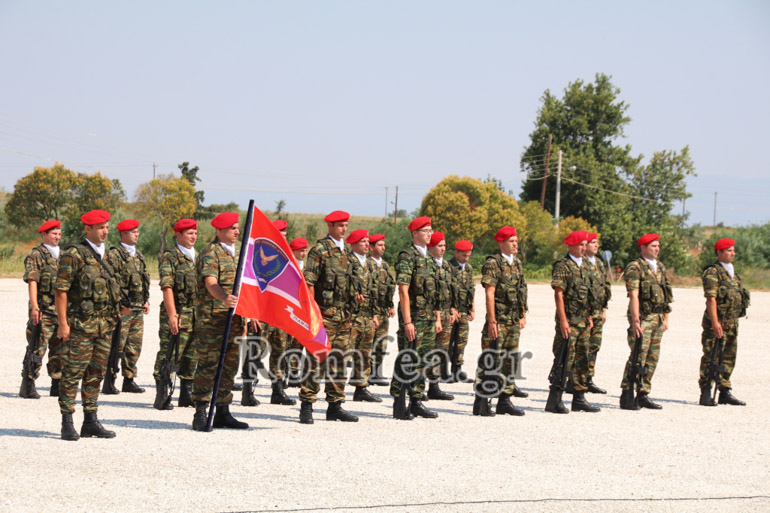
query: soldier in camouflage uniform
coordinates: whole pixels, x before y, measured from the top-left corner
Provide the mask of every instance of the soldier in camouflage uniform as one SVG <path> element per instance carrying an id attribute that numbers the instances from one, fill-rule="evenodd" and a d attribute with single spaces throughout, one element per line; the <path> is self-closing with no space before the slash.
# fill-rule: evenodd
<path id="1" fill-rule="evenodd" d="M 370 260 L 376 265 L 378 291 L 377 296 L 377 309 L 379 324 L 375 332 L 374 343 L 371 360 L 372 373 L 369 379 L 370 385 L 383 386 L 389 386 L 389 381 L 382 375 L 382 366 L 390 339 L 389 332 L 389 319 L 395 316 L 393 297 L 395 292 L 395 279 L 390 271 L 390 267 L 383 257 L 386 250 L 385 235 L 381 234 L 370 235 Z"/>
<path id="2" fill-rule="evenodd" d="M 367 230 L 360 229 L 352 231 L 346 241 L 351 247 L 350 273 L 354 291 L 365 298 L 363 303 L 355 303 L 351 304 L 352 316 L 351 343 L 353 370 L 351 382 L 355 387 L 353 401 L 376 402 L 383 402 L 380 398 L 373 396 L 367 389 L 371 372 L 371 354 L 375 333 L 379 323 L 376 311 L 378 300 L 377 270 L 375 264 L 366 257 L 369 250 L 369 238 Z"/>
<path id="3" fill-rule="evenodd" d="M 417 356 L 417 360 L 411 370 L 415 373 L 416 377 L 407 388 L 410 397 L 408 421 L 417 416 L 428 418 L 435 418 L 439 415 L 425 407 L 422 401 L 425 388 L 425 374 L 428 363 L 427 358 L 435 346 L 436 333 L 442 330 L 440 312 L 436 307 L 437 295 L 436 275 L 438 271 L 434 259 L 427 253 L 427 245 L 433 232 L 430 218 L 422 216 L 412 220 L 408 227 L 412 235 L 412 246 L 406 250 L 399 253 L 395 267 L 399 296 L 399 329 L 397 335 L 399 354 L 395 363 L 393 379 L 389 390 L 394 399 L 394 413 L 401 387 L 401 380 L 406 378 L 406 371 L 404 363 L 404 353 L 413 343 Z"/>
<path id="4" fill-rule="evenodd" d="M 459 314 L 459 324 L 456 361 L 451 363 L 456 364 L 456 371 L 449 377 L 449 382 L 473 382 L 462 369 L 464 361 L 464 352 L 469 336 L 469 323 L 475 319 L 475 308 L 474 293 L 475 285 L 473 277 L 473 269 L 469 261 L 474 245 L 468 240 L 459 240 L 455 245 L 454 258 L 449 262 L 453 273 L 454 286 L 457 293 L 456 307 Z"/>
<path id="5" fill-rule="evenodd" d="M 27 340 L 32 339 L 34 326 L 40 324 L 40 333 L 29 353 L 29 344 L 25 359 L 28 363 L 22 370 L 22 382 L 19 393 L 19 397 L 36 399 L 40 398 L 35 385 L 45 352 L 49 349 L 47 368 L 51 381 L 50 395 L 56 397 L 59 393 L 59 384 L 61 376 L 61 364 L 60 351 L 61 341 L 57 335 L 58 324 L 54 304 L 54 288 L 57 272 L 59 253 L 59 242 L 61 238 L 61 223 L 57 220 L 48 220 L 38 228 L 42 241 L 40 245 L 34 248 L 24 261 L 25 271 L 23 278 L 28 285 L 29 301 L 29 320 L 27 324 Z"/>
<path id="6" fill-rule="evenodd" d="M 325 391 L 328 404 L 326 419 L 331 421 L 358 422 L 358 417 L 348 412 L 341 406 L 345 399 L 346 363 L 350 348 L 351 332 L 351 306 L 354 301 L 360 304 L 366 300 L 361 294 L 354 291 L 350 277 L 351 255 L 345 244 L 344 238 L 348 228 L 349 213 L 335 210 L 324 218 L 328 228 L 328 236 L 318 240 L 314 247 L 309 251 L 304 276 L 310 292 L 318 304 L 323 317 L 324 325 L 332 350 L 321 366 L 315 357 L 306 358 L 308 369 L 304 371 L 303 379 L 299 396 L 301 401 L 300 423 L 313 424 L 312 406 L 316 401 L 320 388 L 319 379 L 326 378 Z"/>
<path id="7" fill-rule="evenodd" d="M 121 308 L 121 292 L 117 277 L 112 269 L 104 260 L 105 248 L 104 243 L 109 231 L 108 222 L 111 214 L 102 210 L 93 210 L 80 217 L 85 226 L 86 239 L 82 242 L 67 246 L 60 257 L 55 288 L 55 304 L 59 325 L 57 334 L 62 341 L 62 375 L 60 385 L 59 405 L 62 416 L 61 438 L 65 440 L 77 440 L 82 437 L 114 438 L 115 432 L 105 429 L 98 420 L 97 414 L 100 385 L 105 373 L 111 345 L 112 333 L 117 324 L 118 315 L 128 313 L 128 307 Z M 72 417 L 75 407 L 78 385 L 82 379 L 81 392 L 84 414 L 84 421 L 79 436 L 74 427 Z"/>
<path id="8" fill-rule="evenodd" d="M 194 245 L 197 240 L 197 222 L 192 219 L 181 219 L 174 226 L 176 241 L 175 247 L 166 250 L 161 257 L 159 264 L 160 286 L 163 296 L 159 314 L 159 331 L 160 347 L 156 357 L 153 374 L 159 395 L 164 393 L 160 372 L 173 336 L 179 335 L 177 347 L 171 351 L 173 360 L 179 367 L 177 375 L 181 379 L 178 407 L 190 407 L 194 405 L 192 401 L 192 386 L 197 360 L 193 350 L 193 343 L 195 331 L 195 298 L 197 294 L 197 275 L 195 263 L 196 255 Z M 154 405 L 156 409 L 173 409 L 172 401 L 163 402 L 164 397 L 157 398 Z"/>
<path id="9" fill-rule="evenodd" d="M 137 374 L 137 363 L 141 353 L 143 334 L 143 316 L 149 313 L 149 286 L 150 278 L 143 255 L 136 247 L 138 239 L 140 222 L 128 218 L 115 226 L 120 233 L 121 241 L 120 245 L 111 247 L 105 258 L 105 262 L 112 266 L 119 280 L 124 296 L 128 298 L 131 311 L 121 317 L 121 340 L 119 353 L 124 355 L 121 365 L 123 378 L 122 391 L 132 393 L 143 393 L 145 390 L 137 385 L 134 380 Z M 108 375 L 105 380 L 105 386 L 102 392 L 106 394 L 117 394 L 118 392 L 114 385 L 115 376 Z"/>
<path id="10" fill-rule="evenodd" d="M 525 397 L 529 395 L 516 387 L 514 379 L 519 367 L 519 344 L 520 332 L 526 326 L 527 302 L 527 288 L 521 263 L 516 256 L 518 248 L 518 239 L 515 227 L 505 226 L 500 228 L 494 237 L 499 249 L 499 253 L 488 256 L 482 269 L 482 284 L 485 289 L 486 308 L 487 312 L 481 340 L 482 350 L 486 352 L 492 350 L 492 341 L 497 341 L 494 366 L 488 366 L 482 363 L 483 352 L 480 358 L 475 386 L 476 396 L 473 407 L 473 415 L 488 416 L 492 414 L 488 407 L 487 391 L 483 389 L 483 370 L 500 369 L 500 378 L 496 388 L 500 392 L 495 413 L 523 416 L 526 412 L 514 406 L 511 400 L 512 396 Z M 492 391 L 493 396 L 498 394 Z"/>
<path id="11" fill-rule="evenodd" d="M 561 346 L 567 339 L 569 344 L 567 368 L 572 371 L 571 384 L 573 396 L 571 411 L 597 412 L 601 409 L 588 403 L 585 398 L 586 384 L 589 372 L 588 362 L 590 333 L 593 326 L 592 316 L 593 306 L 590 301 L 590 279 L 588 267 L 584 262 L 588 233 L 582 230 L 573 232 L 565 238 L 564 242 L 569 248 L 569 253 L 553 264 L 551 285 L 555 292 L 556 314 L 555 336 L 553 346 L 554 359 L 558 358 Z M 569 413 L 559 398 L 553 410 L 545 410 L 554 413 Z"/>
<path id="12" fill-rule="evenodd" d="M 747 404 L 732 395 L 730 377 L 734 369 L 737 351 L 738 319 L 746 315 L 750 297 L 748 292 L 742 285 L 740 276 L 734 271 L 733 262 L 735 256 L 734 239 L 723 238 L 716 242 L 714 246 L 717 258 L 717 262 L 705 268 L 702 275 L 703 286 L 706 299 L 706 309 L 702 321 L 702 342 L 703 354 L 701 360 L 699 386 L 701 390 L 700 404 L 706 406 L 717 406 L 711 395 L 711 384 L 708 380 L 708 369 L 714 344 L 717 338 L 723 338 L 722 354 L 719 363 L 725 366 L 725 370 L 718 377 L 719 396 L 718 403 L 740 406 Z"/>
<path id="13" fill-rule="evenodd" d="M 450 264 L 443 259 L 446 249 L 446 242 L 443 232 L 433 232 L 428 245 L 428 251 L 434 259 L 437 270 L 436 278 L 437 290 L 436 308 L 440 310 L 442 331 L 436 333 L 434 353 L 431 358 L 437 363 L 428 367 L 427 375 L 429 383 L 427 398 L 435 400 L 453 400 L 454 396 L 440 389 L 439 382 L 442 378 L 448 378 L 449 350 L 451 334 L 453 325 L 459 318 L 455 303 L 457 294 L 454 285 L 453 275 Z"/>
<path id="14" fill-rule="evenodd" d="M 621 385 L 622 390 L 620 404 L 621 409 L 636 410 L 641 408 L 662 409 L 660 405 L 650 400 L 651 381 L 658 361 L 662 336 L 668 327 L 670 304 L 673 300 L 671 288 L 668 282 L 663 264 L 657 260 L 660 249 L 658 234 L 646 234 L 636 242 L 640 247 L 641 257 L 629 263 L 624 271 L 624 277 L 629 298 L 628 318 L 630 325 L 628 331 L 628 342 L 632 355 L 636 339 L 641 336 L 642 340 L 638 364 L 647 371 L 642 376 L 642 382 L 638 397 L 634 401 L 633 384 L 628 378 L 629 370 L 632 364 L 630 355 L 625 368 Z"/>
<path id="15" fill-rule="evenodd" d="M 592 381 L 595 374 L 595 366 L 598 352 L 601 348 L 603 326 L 606 321 L 606 315 L 608 303 L 611 297 L 611 287 L 602 259 L 597 257 L 599 248 L 598 233 L 589 233 L 585 254 L 584 263 L 587 267 L 590 279 L 591 301 L 593 309 L 591 314 L 593 326 L 590 332 L 588 358 L 588 375 L 586 383 L 587 391 L 591 393 L 606 394 L 606 390 L 599 387 Z"/>
<path id="16" fill-rule="evenodd" d="M 198 362 L 194 377 L 192 397 L 196 408 L 192 428 L 197 431 L 205 431 L 207 427 L 207 417 L 220 358 L 223 337 L 226 327 L 230 309 L 236 306 L 238 297 L 232 294 L 237 270 L 236 244 L 240 233 L 237 212 L 226 212 L 216 216 L 211 222 L 216 231 L 216 238 L 199 253 L 196 264 L 198 281 L 196 303 L 194 349 Z M 239 346 L 234 340 L 245 332 L 244 318 L 233 316 L 216 403 L 216 411 L 213 421 L 213 428 L 248 429 L 248 424 L 236 420 L 228 410 L 232 400 L 232 390 L 239 360 Z"/>

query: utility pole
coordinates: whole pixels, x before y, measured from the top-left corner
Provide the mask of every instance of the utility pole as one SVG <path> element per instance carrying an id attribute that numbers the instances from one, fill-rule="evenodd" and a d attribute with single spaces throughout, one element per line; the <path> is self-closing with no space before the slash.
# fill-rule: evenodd
<path id="1" fill-rule="evenodd" d="M 545 163 L 545 171 L 541 193 L 541 199 L 540 203 L 542 208 L 544 209 L 544 205 L 546 192 L 546 188 L 548 177 L 550 160 L 552 139 L 552 135 L 550 133 L 549 135 L 546 158 Z"/>
<path id="2" fill-rule="evenodd" d="M 717 199 L 717 192 L 715 192 L 714 195 L 714 202 L 713 221 L 713 226 L 715 226 L 717 225 L 716 221 L 716 217 Z"/>
<path id="3" fill-rule="evenodd" d="M 157 167 L 156 163 L 153 163 L 153 179 L 155 179 L 156 175 L 156 167 Z"/>
<path id="4" fill-rule="evenodd" d="M 396 186 L 395 195 L 394 214 L 394 226 L 397 222 L 398 208 L 398 186 Z"/>
<path id="5" fill-rule="evenodd" d="M 563 152 L 559 149 L 558 156 L 557 175 L 556 194 L 555 215 L 556 225 L 557 229 L 559 225 L 560 207 L 560 194 L 561 184 L 562 162 L 562 158 Z"/>
<path id="6" fill-rule="evenodd" d="M 388 206 L 388 189 L 389 189 L 386 185 L 385 190 L 386 190 L 385 203 L 385 213 L 384 217 L 387 218 L 388 216 L 387 210 Z"/>

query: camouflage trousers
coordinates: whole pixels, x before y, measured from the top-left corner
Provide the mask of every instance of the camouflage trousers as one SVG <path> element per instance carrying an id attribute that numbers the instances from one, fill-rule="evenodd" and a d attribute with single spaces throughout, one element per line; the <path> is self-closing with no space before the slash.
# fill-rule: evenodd
<path id="1" fill-rule="evenodd" d="M 81 396 L 84 411 L 95 412 L 98 408 L 97 402 L 100 390 L 100 386 L 106 371 L 111 344 L 111 337 L 117 323 L 117 319 L 106 317 L 91 317 L 85 324 L 76 319 L 70 319 L 71 332 L 69 341 L 62 341 L 61 350 L 62 371 L 60 386 L 59 405 L 61 413 L 74 413 L 78 386 L 82 379 Z"/>
<path id="2" fill-rule="evenodd" d="M 737 351 L 738 319 L 722 320 L 723 336 L 723 349 L 721 363 L 727 369 L 719 375 L 719 387 L 727 389 L 732 389 L 730 378 L 735 366 Z M 705 315 L 702 324 L 703 331 L 701 340 L 703 352 L 700 363 L 699 386 L 701 388 L 708 386 L 706 379 L 709 364 L 711 360 L 711 355 L 716 339 L 711 326 L 711 321 Z"/>
<path id="3" fill-rule="evenodd" d="M 263 335 L 269 343 L 270 348 L 269 359 L 269 370 L 274 380 L 279 381 L 284 379 L 285 367 L 287 363 L 286 356 L 290 341 L 290 337 L 286 332 L 275 327 L 265 324 Z"/>
<path id="4" fill-rule="evenodd" d="M 469 313 L 461 313 L 460 316 L 457 347 L 457 365 L 461 367 L 464 363 L 464 352 L 469 339 Z"/>
<path id="5" fill-rule="evenodd" d="M 48 350 L 47 373 L 53 379 L 61 379 L 61 339 L 57 336 L 58 324 L 58 317 L 54 314 L 43 313 L 41 320 L 41 329 L 40 336 L 35 346 L 34 351 L 35 356 L 39 357 L 41 363 L 47 349 Z M 32 372 L 27 376 L 34 380 L 38 378 L 42 364 L 32 361 Z M 32 333 L 28 322 L 27 329 L 27 341 L 31 337 Z"/>
<path id="6" fill-rule="evenodd" d="M 480 391 L 482 386 L 483 378 L 483 372 L 493 371 L 499 373 L 497 388 L 503 394 L 512 394 L 515 386 L 515 377 L 519 371 L 520 356 L 519 351 L 520 328 L 518 320 L 498 323 L 498 337 L 497 350 L 494 354 L 490 354 L 491 342 L 488 333 L 489 324 L 485 322 L 481 338 L 482 353 L 479 358 L 474 389 Z"/>
<path id="7" fill-rule="evenodd" d="M 178 378 L 187 380 L 193 379 L 197 363 L 197 358 L 193 351 L 195 332 L 194 308 L 190 307 L 179 310 L 179 339 L 177 349 L 172 349 L 172 360 L 179 365 Z M 161 307 L 159 317 L 159 332 L 160 346 L 155 361 L 153 375 L 156 380 L 160 378 L 160 369 L 166 355 L 172 336 L 169 326 L 168 315 L 164 307 Z"/>
<path id="8" fill-rule="evenodd" d="M 433 363 L 428 368 L 426 372 L 429 380 L 434 381 L 440 380 L 441 376 L 441 369 L 444 360 L 448 360 L 448 354 L 451 336 L 452 326 L 450 322 L 450 311 L 446 310 L 441 313 L 442 332 L 435 334 L 434 355 L 431 355 Z"/>
<path id="9" fill-rule="evenodd" d="M 129 314 L 121 316 L 121 335 L 120 352 L 126 354 L 121 366 L 123 378 L 135 378 L 137 374 L 137 363 L 141 353 L 143 334 L 143 312 L 139 310 L 132 310 Z"/>
<path id="10" fill-rule="evenodd" d="M 304 350 L 304 346 L 294 337 L 289 337 L 289 346 L 287 352 L 287 365 L 290 371 L 294 374 L 298 374 L 304 365 L 302 363 L 305 357 Z"/>
<path id="11" fill-rule="evenodd" d="M 260 332 L 256 331 L 249 322 L 247 327 L 246 338 L 240 341 L 240 354 L 239 359 L 242 363 L 240 376 L 243 382 L 255 384 L 259 382 L 259 375 L 264 372 L 264 367 L 262 359 L 267 352 L 268 342 L 264 335 L 267 329 L 268 325 L 264 323 L 260 323 Z"/>
<path id="12" fill-rule="evenodd" d="M 643 333 L 641 346 L 639 354 L 639 366 L 647 368 L 647 373 L 642 378 L 642 385 L 639 392 L 649 394 L 651 390 L 651 380 L 653 376 L 658 362 L 663 331 L 664 319 L 664 314 L 651 314 L 641 320 Z M 631 390 L 632 384 L 627 377 L 632 364 L 630 354 L 629 359 L 626 364 L 621 385 L 622 390 Z M 631 325 L 628 330 L 628 343 L 632 353 L 635 342 L 635 334 Z"/>
<path id="13" fill-rule="evenodd" d="M 572 371 L 572 377 L 570 382 L 574 391 L 580 392 L 587 390 L 586 384 L 589 374 L 589 367 L 588 363 L 589 351 L 589 342 L 590 336 L 588 326 L 588 318 L 570 321 L 570 331 L 568 355 L 566 369 Z M 561 333 L 560 325 L 557 318 L 555 330 L 555 336 L 552 349 L 555 358 L 557 358 L 564 340 Z"/>
<path id="14" fill-rule="evenodd" d="M 325 319 L 324 326 L 331 345 L 331 351 L 322 364 L 312 355 L 305 359 L 306 368 L 303 372 L 303 378 L 299 395 L 300 400 L 315 403 L 320 389 L 320 380 L 325 378 L 325 387 L 326 401 L 330 403 L 341 402 L 345 401 L 346 367 L 346 361 L 348 357 L 351 344 L 351 320 L 347 319 L 340 322 L 336 322 Z"/>
<path id="15" fill-rule="evenodd" d="M 353 372 L 351 378 L 351 385 L 364 387 L 368 386 L 372 369 L 371 364 L 371 353 L 375 335 L 375 329 L 372 316 L 367 315 L 354 315 L 352 321 L 350 344 L 352 352 L 352 356 Z"/>
<path id="16" fill-rule="evenodd" d="M 222 343 L 227 320 L 227 313 L 216 317 L 200 320 L 196 317 L 196 328 L 193 346 L 193 350 L 199 360 L 194 375 L 192 401 L 210 403 L 221 353 Z M 244 325 L 243 320 L 240 316 L 234 316 L 232 321 L 216 403 L 218 405 L 229 405 L 232 401 L 232 389 L 239 362 L 240 345 L 236 343 L 236 338 L 242 337 Z"/>
<path id="17" fill-rule="evenodd" d="M 412 378 L 407 378 L 407 382 L 411 385 L 408 389 L 409 396 L 414 399 L 422 399 L 424 395 L 426 379 L 426 369 L 434 353 L 436 335 L 435 330 L 435 319 L 431 311 L 421 315 L 412 314 L 412 318 L 416 332 L 416 337 L 414 343 L 416 354 L 416 360 L 409 362 L 409 372 L 404 371 L 404 367 L 407 362 L 406 350 L 411 346 L 407 339 L 403 322 L 399 321 L 399 329 L 397 333 L 397 340 L 399 351 L 394 367 L 394 372 L 390 387 L 390 393 L 395 399 L 399 396 L 401 383 L 405 376 L 412 375 Z"/>
<path id="18" fill-rule="evenodd" d="M 589 337 L 588 360 L 588 379 L 592 378 L 595 374 L 595 366 L 598 353 L 601 347 L 603 332 L 603 326 L 604 322 L 602 319 L 602 314 L 597 316 L 592 316 L 593 323 L 593 327 L 590 331 Z"/>
<path id="19" fill-rule="evenodd" d="M 388 333 L 389 329 L 389 319 L 386 312 L 379 317 L 380 324 L 375 332 L 373 347 L 371 355 L 371 368 L 373 369 L 379 366 L 383 363 L 387 350 L 388 343 L 391 339 Z"/>

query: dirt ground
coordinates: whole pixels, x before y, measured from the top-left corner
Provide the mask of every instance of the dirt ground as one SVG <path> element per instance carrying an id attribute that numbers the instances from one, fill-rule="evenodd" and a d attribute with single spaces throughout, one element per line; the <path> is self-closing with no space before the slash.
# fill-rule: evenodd
<path id="1" fill-rule="evenodd" d="M 547 285 L 530 285 L 530 317 L 520 343 L 525 354 L 520 385 L 531 396 L 514 402 L 526 410 L 526 417 L 472 417 L 472 385 L 454 384 L 443 387 L 456 395 L 454 401 L 426 403 L 440 414 L 437 420 L 397 421 L 391 418 L 391 403 L 385 387 L 371 387 L 384 403 L 366 404 L 349 401 L 344 406 L 362 417 L 357 425 L 324 421 L 325 401 L 316 404 L 314 426 L 298 424 L 298 406 L 269 406 L 270 387 L 261 380 L 256 393 L 263 404 L 253 409 L 233 404 L 233 414 L 251 425 L 249 431 L 192 432 L 192 409 L 153 410 L 152 366 L 157 348 L 159 290 L 153 282 L 152 313 L 146 318 L 144 351 L 139 362 L 139 382 L 148 393 L 100 397 L 99 415 L 105 426 L 118 432 L 114 440 L 60 441 L 60 416 L 56 399 L 48 396 L 50 381 L 46 375 L 38 379 L 39 401 L 17 397 L 25 342 L 26 288 L 21 280 L 0 280 L 0 320 L 5 335 L 0 352 L 0 444 L 3 478 L 0 482 L 0 511 L 417 511 L 421 512 L 576 511 L 770 511 L 770 412 L 764 403 L 770 379 L 770 292 L 754 292 L 748 318 L 741 320 L 738 359 L 732 381 L 735 394 L 749 406 L 705 408 L 697 405 L 700 325 L 704 302 L 700 289 L 676 289 L 670 328 L 664 337 L 651 397 L 663 405 L 663 411 L 624 411 L 617 408 L 622 370 L 628 355 L 625 314 L 627 301 L 622 287 L 614 287 L 595 381 L 610 393 L 588 397 L 602 412 L 554 415 L 544 412 L 554 330 L 553 294 Z M 483 320 L 472 322 L 466 369 L 474 370 Z M 477 287 L 476 302 L 483 313 L 481 287 Z M 82 422 L 82 409 L 77 408 L 75 426 Z M 390 376 L 394 354 L 385 362 Z"/>

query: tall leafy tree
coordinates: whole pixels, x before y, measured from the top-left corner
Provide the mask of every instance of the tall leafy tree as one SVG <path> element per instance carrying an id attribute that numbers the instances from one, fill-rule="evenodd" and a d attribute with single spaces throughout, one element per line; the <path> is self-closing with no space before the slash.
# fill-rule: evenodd
<path id="1" fill-rule="evenodd" d="M 178 219 L 191 217 L 195 211 L 196 205 L 195 190 L 188 180 L 170 175 L 160 175 L 160 176 L 138 187 L 135 194 L 135 206 L 140 215 L 150 218 L 154 218 L 160 221 L 161 228 L 159 234 L 160 243 L 159 248 L 159 258 L 166 249 L 168 234 Z"/>
<path id="2" fill-rule="evenodd" d="M 182 178 L 186 180 L 192 186 L 195 191 L 196 208 L 195 213 L 203 211 L 203 204 L 205 197 L 205 193 L 201 190 L 197 190 L 197 182 L 202 181 L 197 175 L 199 168 L 199 166 L 189 167 L 189 162 L 186 161 L 177 166 L 180 170 Z"/>

